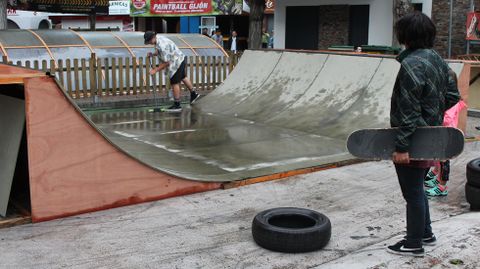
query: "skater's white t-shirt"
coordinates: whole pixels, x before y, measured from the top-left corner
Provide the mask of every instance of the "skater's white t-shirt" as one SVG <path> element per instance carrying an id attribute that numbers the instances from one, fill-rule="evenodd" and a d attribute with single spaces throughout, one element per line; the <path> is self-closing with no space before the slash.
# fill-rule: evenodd
<path id="1" fill-rule="evenodd" d="M 158 53 L 158 57 L 161 62 L 165 63 L 169 63 L 168 69 L 169 77 L 173 77 L 173 76 L 177 71 L 184 60 L 185 56 L 182 51 L 178 48 L 174 42 L 167 38 L 159 35 L 156 35 L 156 44 L 155 48 L 157 49 Z"/>

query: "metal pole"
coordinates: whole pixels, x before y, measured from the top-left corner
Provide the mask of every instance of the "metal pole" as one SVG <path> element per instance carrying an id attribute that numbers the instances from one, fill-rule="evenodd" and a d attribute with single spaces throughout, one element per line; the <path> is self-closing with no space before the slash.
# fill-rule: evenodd
<path id="1" fill-rule="evenodd" d="M 152 82 L 154 82 L 153 90 L 154 94 L 154 107 L 153 112 L 160 112 L 163 110 L 159 107 L 156 93 L 156 82 L 155 75 L 152 75 L 153 79 Z M 153 61 L 152 57 L 149 57 L 150 64 L 150 68 L 152 69 L 154 68 L 152 64 Z M 147 75 L 147 79 L 149 79 L 148 77 Z"/>
<path id="2" fill-rule="evenodd" d="M 467 40 L 466 53 L 467 55 L 470 54 L 470 47 L 471 43 L 470 40 Z M 470 11 L 473 12 L 475 11 L 474 2 L 474 0 L 470 0 Z"/>
<path id="3" fill-rule="evenodd" d="M 452 31 L 453 21 L 452 23 L 453 17 L 453 0 L 450 0 L 450 7 L 449 24 L 448 41 L 448 58 L 451 58 L 452 54 Z"/>

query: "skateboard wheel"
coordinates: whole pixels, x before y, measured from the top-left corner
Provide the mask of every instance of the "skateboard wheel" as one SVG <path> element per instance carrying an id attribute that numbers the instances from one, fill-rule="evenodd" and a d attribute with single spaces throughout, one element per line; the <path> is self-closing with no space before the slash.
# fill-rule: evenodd
<path id="1" fill-rule="evenodd" d="M 480 208 L 480 188 L 475 187 L 467 183 L 465 187 L 466 200 L 470 205 L 472 210 L 479 210 Z"/>
<path id="2" fill-rule="evenodd" d="M 467 180 L 468 184 L 475 187 L 480 188 L 480 158 L 478 158 L 471 161 L 467 164 L 467 168 L 466 172 Z"/>
<path id="3" fill-rule="evenodd" d="M 298 208 L 286 207 L 284 208 L 275 208 L 264 211 L 256 215 L 252 223 L 252 232 L 253 238 L 258 245 L 269 250 L 288 253 L 297 253 L 314 251 L 321 249 L 326 246 L 330 239 L 331 235 L 331 224 L 329 219 L 324 215 L 313 210 Z"/>

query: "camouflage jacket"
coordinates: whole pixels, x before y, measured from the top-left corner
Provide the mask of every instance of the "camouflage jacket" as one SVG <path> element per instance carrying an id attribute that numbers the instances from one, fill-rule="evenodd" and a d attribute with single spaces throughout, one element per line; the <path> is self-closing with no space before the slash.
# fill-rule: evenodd
<path id="1" fill-rule="evenodd" d="M 442 125 L 445 111 L 456 104 L 460 99 L 456 81 L 449 73 L 450 68 L 437 52 L 431 49 L 419 49 L 415 50 L 406 50 L 401 53 L 397 59 L 402 64 L 397 77 L 391 100 L 390 122 L 392 127 L 399 127 L 396 138 L 396 152 L 408 152 L 410 144 L 410 138 L 418 126 L 438 126 Z"/>

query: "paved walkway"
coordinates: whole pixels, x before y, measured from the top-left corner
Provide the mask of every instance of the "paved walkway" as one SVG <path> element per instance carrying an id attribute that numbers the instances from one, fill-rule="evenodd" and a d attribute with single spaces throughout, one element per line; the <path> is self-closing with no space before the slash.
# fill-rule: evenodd
<path id="1" fill-rule="evenodd" d="M 466 144 L 465 153 L 452 162 L 450 193 L 448 197 L 432 199 L 432 209 L 433 227 L 439 238 L 439 246 L 429 249 L 426 258 L 406 258 L 389 254 L 384 251 L 384 245 L 395 242 L 404 230 L 404 203 L 400 194 L 392 164 L 388 162 L 377 162 L 365 163 L 234 189 L 216 191 L 99 212 L 43 223 L 21 226 L 0 230 L 1 268 L 215 268 L 403 268 L 480 268 L 477 251 L 480 247 L 480 213 L 470 213 L 464 197 L 465 164 L 480 153 L 480 142 Z M 333 228 L 331 241 L 324 250 L 311 253 L 291 255 L 271 252 L 258 247 L 252 240 L 250 227 L 252 218 L 258 211 L 278 206 L 294 206 L 310 208 L 324 213 L 331 219 Z M 461 259 L 466 265 L 456 266 L 450 264 L 451 259 Z"/>

